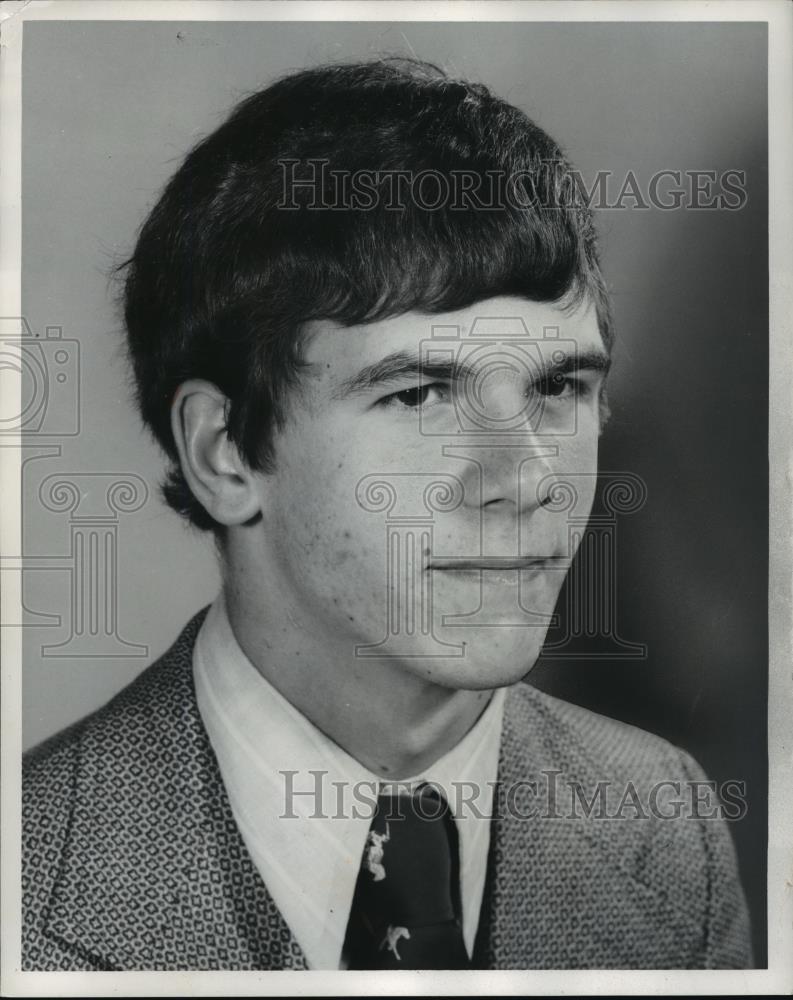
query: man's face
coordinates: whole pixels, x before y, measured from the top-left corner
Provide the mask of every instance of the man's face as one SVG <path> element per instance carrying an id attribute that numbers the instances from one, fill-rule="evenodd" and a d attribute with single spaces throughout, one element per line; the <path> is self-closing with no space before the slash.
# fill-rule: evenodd
<path id="1" fill-rule="evenodd" d="M 412 313 L 351 328 L 320 320 L 309 327 L 305 355 L 308 366 L 301 389 L 296 391 L 284 429 L 276 435 L 274 471 L 257 477 L 264 515 L 259 527 L 263 569 L 275 585 L 285 618 L 331 655 L 377 666 L 385 662 L 446 687 L 475 689 L 504 686 L 520 679 L 536 661 L 573 551 L 567 534 L 571 512 L 579 524 L 589 515 L 595 486 L 599 424 L 599 392 L 608 362 L 592 306 L 586 303 L 573 312 L 554 305 L 501 296 L 449 314 Z"/>

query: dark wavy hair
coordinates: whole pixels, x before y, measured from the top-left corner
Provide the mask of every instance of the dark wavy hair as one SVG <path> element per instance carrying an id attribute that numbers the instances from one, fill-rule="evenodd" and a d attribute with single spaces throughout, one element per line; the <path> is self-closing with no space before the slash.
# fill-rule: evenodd
<path id="1" fill-rule="evenodd" d="M 557 144 L 521 111 L 493 95 L 485 86 L 452 79 L 436 66 L 412 60 L 383 59 L 370 62 L 320 67 L 289 75 L 242 101 L 222 125 L 190 151 L 142 227 L 132 256 L 122 265 L 124 314 L 140 412 L 172 463 L 162 491 L 168 503 L 202 529 L 220 528 L 193 496 L 182 475 L 170 423 L 170 407 L 177 387 L 191 377 L 210 380 L 227 396 L 227 432 L 251 469 L 271 470 L 273 430 L 284 424 L 286 395 L 301 377 L 301 332 L 307 322 L 324 317 L 348 326 L 414 311 L 433 313 L 455 310 L 500 294 L 550 302 L 591 296 L 607 350 L 612 338 L 608 297 L 600 271 L 591 213 L 573 185 L 563 183 L 571 168 Z M 413 197 L 396 207 L 384 188 L 400 172 L 409 177 L 426 170 L 451 180 L 458 173 L 508 180 L 499 197 L 478 205 L 447 202 L 430 207 Z M 339 211 L 337 177 L 358 171 L 369 176 L 369 205 Z M 320 185 L 296 185 L 285 194 L 285 177 L 312 178 Z"/>

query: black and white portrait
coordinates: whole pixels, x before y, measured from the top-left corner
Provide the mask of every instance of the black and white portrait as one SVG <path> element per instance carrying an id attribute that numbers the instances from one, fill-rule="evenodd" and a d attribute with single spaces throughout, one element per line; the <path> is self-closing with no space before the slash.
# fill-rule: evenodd
<path id="1" fill-rule="evenodd" d="M 540 17 L 540 6 L 464 4 L 432 20 L 415 5 L 382 5 L 354 18 L 334 2 L 291 17 L 269 5 L 123 4 L 100 17 L 70 4 L 7 18 L 18 74 L 16 132 L 6 118 L 3 152 L 18 199 L 4 224 L 2 445 L 5 541 L 2 554 L 5 693 L 4 760 L 14 773 L 3 840 L 12 842 L 14 934 L 3 931 L 17 988 L 53 973 L 201 973 L 370 972 L 369 988 L 414 991 L 455 972 L 491 970 L 490 991 L 525 992 L 528 974 L 598 970 L 670 974 L 671 991 L 760 990 L 759 970 L 771 969 L 767 876 L 781 861 L 769 831 L 769 722 L 790 696 L 769 688 L 769 659 L 786 655 L 789 585 L 774 550 L 789 546 L 785 495 L 775 494 L 780 408 L 770 327 L 769 62 L 779 6 L 758 4 L 758 17 L 644 19 L 631 3 L 623 19 Z M 251 990 L 280 991 L 279 980 L 259 976 Z M 709 970 L 707 987 L 685 978 L 686 970 Z"/>

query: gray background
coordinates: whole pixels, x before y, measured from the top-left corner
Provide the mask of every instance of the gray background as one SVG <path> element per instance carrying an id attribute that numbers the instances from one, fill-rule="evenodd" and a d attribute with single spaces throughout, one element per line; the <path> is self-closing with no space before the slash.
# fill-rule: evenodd
<path id="1" fill-rule="evenodd" d="M 605 270 L 613 290 L 619 342 L 610 391 L 613 416 L 602 443 L 601 468 L 636 473 L 648 484 L 645 508 L 620 520 L 617 592 L 619 634 L 649 647 L 646 660 L 576 659 L 588 644 L 569 646 L 567 658 L 540 661 L 531 680 L 548 691 L 659 733 L 692 751 L 714 780 L 746 780 L 749 815 L 732 827 L 754 918 L 756 957 L 765 962 L 767 611 L 767 186 L 766 33 L 764 24 L 673 24 L 147 23 L 51 22 L 25 24 L 23 56 L 23 310 L 34 332 L 56 324 L 80 344 L 80 434 L 29 436 L 23 485 L 24 555 L 55 557 L 51 568 L 25 574 L 26 607 L 61 617 L 61 626 L 42 627 L 28 617 L 23 675 L 24 741 L 28 747 L 101 704 L 171 643 L 180 627 L 218 588 L 211 545 L 187 529 L 156 498 L 162 461 L 133 412 L 111 271 L 132 248 L 136 228 L 188 147 L 218 124 L 238 98 L 284 72 L 320 62 L 386 53 L 414 54 L 486 84 L 524 109 L 564 145 L 585 176 L 610 169 L 618 179 L 631 169 L 646 183 L 658 169 L 747 170 L 749 199 L 741 212 L 632 210 L 601 212 Z M 69 515 L 44 509 L 37 493 L 44 478 L 55 473 L 135 473 L 149 485 L 149 499 L 138 512 L 118 515 L 118 630 L 137 655 L 88 658 L 44 656 L 42 648 L 70 636 L 70 575 L 59 567 L 70 550 Z M 38 444 L 59 444 L 60 456 L 33 458 Z M 50 408 L 71 405 L 53 388 Z"/>

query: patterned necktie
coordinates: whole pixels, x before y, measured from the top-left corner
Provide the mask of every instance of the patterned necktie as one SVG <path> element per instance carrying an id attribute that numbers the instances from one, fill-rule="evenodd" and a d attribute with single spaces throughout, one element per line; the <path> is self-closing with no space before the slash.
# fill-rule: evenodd
<path id="1" fill-rule="evenodd" d="M 378 797 L 377 809 L 368 834 L 354 896 L 344 949 L 349 969 L 462 969 L 471 967 L 463 937 L 460 915 L 459 872 L 456 828 L 445 799 L 431 786 L 423 785 L 412 795 L 382 795 Z"/>

